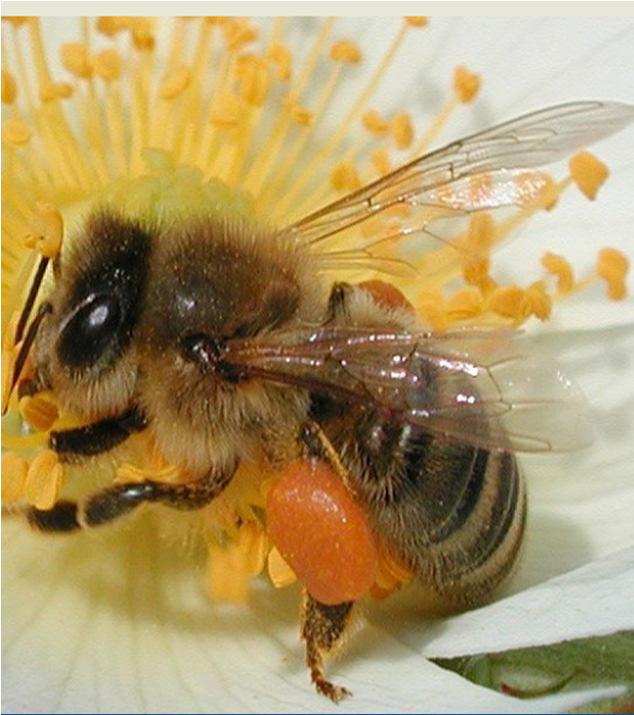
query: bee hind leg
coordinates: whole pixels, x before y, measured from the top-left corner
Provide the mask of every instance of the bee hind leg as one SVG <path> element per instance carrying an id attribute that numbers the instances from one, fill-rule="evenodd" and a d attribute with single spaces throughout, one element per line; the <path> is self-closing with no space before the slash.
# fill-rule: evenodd
<path id="1" fill-rule="evenodd" d="M 334 684 L 325 677 L 324 666 L 324 657 L 330 654 L 342 644 L 345 631 L 350 621 L 353 602 L 347 602 L 330 606 L 321 603 L 304 591 L 302 609 L 302 621 L 301 634 L 306 646 L 306 662 L 310 671 L 311 679 L 318 692 L 328 697 L 334 702 L 338 702 L 345 697 L 351 694 L 346 688 Z"/>

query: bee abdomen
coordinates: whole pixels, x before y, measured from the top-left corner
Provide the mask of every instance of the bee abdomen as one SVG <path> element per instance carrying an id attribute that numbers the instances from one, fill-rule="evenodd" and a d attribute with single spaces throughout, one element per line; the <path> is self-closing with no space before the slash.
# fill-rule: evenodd
<path id="1" fill-rule="evenodd" d="M 526 508 L 524 487 L 514 455 L 504 451 L 489 451 L 427 435 L 411 426 L 385 423 L 366 413 L 355 423 L 348 422 L 350 432 L 340 426 L 332 435 L 350 471 L 361 500 L 366 503 L 376 532 L 400 558 L 414 570 L 420 582 L 436 594 L 444 607 L 451 609 L 471 607 L 482 602 L 510 571 L 517 557 L 523 534 Z"/>

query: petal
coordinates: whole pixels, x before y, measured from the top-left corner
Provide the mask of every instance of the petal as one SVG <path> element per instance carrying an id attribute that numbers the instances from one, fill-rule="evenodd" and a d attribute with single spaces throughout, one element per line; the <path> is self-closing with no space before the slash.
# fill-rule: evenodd
<path id="1" fill-rule="evenodd" d="M 430 657 L 452 657 L 543 645 L 592 636 L 609 634 L 634 628 L 634 612 L 631 607 L 631 594 L 634 587 L 634 548 L 627 548 L 566 574 L 500 600 L 486 607 L 436 623 L 408 624 L 408 629 L 391 622 L 386 629 L 405 644 L 414 644 Z"/>
<path id="2" fill-rule="evenodd" d="M 381 626 L 366 628 L 342 661 L 332 668 L 334 676 L 353 691 L 354 697 L 336 707 L 311 691 L 297 632 L 297 591 L 276 592 L 264 585 L 256 590 L 251 608 L 211 608 L 202 595 L 190 563 L 183 562 L 180 547 L 158 544 L 143 523 L 98 538 L 87 536 L 55 540 L 38 537 L 12 522 L 2 530 L 5 559 L 3 594 L 4 634 L 4 709 L 17 712 L 50 712 L 401 712 L 419 707 L 432 712 L 545 712 L 565 710 L 604 695 L 600 692 L 569 694 L 526 703 L 489 691 L 429 662 L 421 653 L 421 644 L 430 638 L 404 639 Z"/>

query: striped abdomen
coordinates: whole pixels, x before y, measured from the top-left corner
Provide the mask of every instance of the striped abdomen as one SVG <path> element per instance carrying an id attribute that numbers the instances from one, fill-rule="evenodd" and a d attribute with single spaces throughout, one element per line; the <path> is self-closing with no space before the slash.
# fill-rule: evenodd
<path id="1" fill-rule="evenodd" d="M 337 410 L 332 404 L 319 420 L 349 473 L 358 496 L 368 509 L 375 530 L 399 557 L 415 571 L 420 582 L 436 597 L 435 604 L 448 609 L 468 608 L 481 603 L 509 572 L 517 556 L 523 533 L 526 507 L 524 487 L 514 455 L 503 451 L 493 452 L 429 436 L 409 425 L 386 423 L 374 411 L 355 407 Z"/>

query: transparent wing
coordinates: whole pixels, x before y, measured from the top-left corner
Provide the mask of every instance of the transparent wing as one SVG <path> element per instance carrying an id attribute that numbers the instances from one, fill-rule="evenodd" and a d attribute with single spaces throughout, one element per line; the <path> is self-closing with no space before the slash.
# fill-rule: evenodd
<path id="1" fill-rule="evenodd" d="M 286 228 L 303 242 L 316 243 L 398 205 L 441 209 L 440 215 L 453 211 L 468 213 L 488 208 L 528 203 L 539 195 L 546 181 L 546 176 L 525 170 L 548 164 L 564 158 L 574 151 L 616 132 L 634 120 L 634 107 L 614 102 L 582 101 L 554 106 L 530 113 L 475 134 L 420 157 L 378 180 L 321 209 Z M 404 231 L 420 230 L 422 226 L 405 224 Z"/>
<path id="2" fill-rule="evenodd" d="M 463 330 L 441 334 L 396 332 L 392 330 L 343 327 L 290 331 L 265 337 L 230 342 L 224 360 L 241 375 L 300 387 L 350 402 L 364 404 L 385 414 L 386 419 L 408 422 L 427 432 L 488 449 L 507 449 L 532 452 L 566 451 L 590 444 L 592 433 L 585 398 L 555 363 L 529 352 L 512 331 Z"/>

